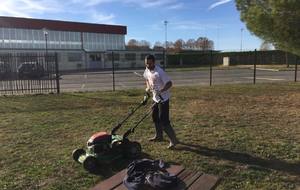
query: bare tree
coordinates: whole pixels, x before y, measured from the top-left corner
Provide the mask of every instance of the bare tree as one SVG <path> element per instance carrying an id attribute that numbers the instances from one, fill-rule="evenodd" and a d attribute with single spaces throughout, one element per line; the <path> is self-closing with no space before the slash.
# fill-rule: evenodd
<path id="1" fill-rule="evenodd" d="M 185 43 L 184 40 L 180 39 L 179 39 L 175 41 L 174 44 L 174 49 L 177 53 L 178 52 L 183 49 Z"/>
<path id="2" fill-rule="evenodd" d="M 214 44 L 212 40 L 210 40 L 206 37 L 199 37 L 196 41 L 196 45 L 197 49 L 206 50 L 212 50 L 214 48 Z"/>
<path id="3" fill-rule="evenodd" d="M 150 42 L 149 42 L 145 40 L 141 40 L 138 44 L 139 49 L 145 50 L 149 50 L 150 48 Z"/>
<path id="4" fill-rule="evenodd" d="M 150 48 L 150 42 L 149 42 L 145 40 L 143 40 L 139 41 L 134 39 L 130 39 L 127 44 L 126 49 L 131 50 L 149 50 Z"/>
<path id="5" fill-rule="evenodd" d="M 132 50 L 133 49 L 137 49 L 138 45 L 138 41 L 134 39 L 131 39 L 127 42 L 126 49 Z"/>
<path id="6" fill-rule="evenodd" d="M 161 42 L 157 41 L 157 43 L 156 41 L 153 47 L 154 51 L 155 50 L 163 51 L 164 50 L 164 46 Z"/>
<path id="7" fill-rule="evenodd" d="M 174 43 L 172 41 L 168 41 L 167 44 L 167 50 L 170 51 L 174 51 Z"/>
<path id="8" fill-rule="evenodd" d="M 196 45 L 196 41 L 193 39 L 188 39 L 185 44 L 186 49 L 195 49 Z"/>

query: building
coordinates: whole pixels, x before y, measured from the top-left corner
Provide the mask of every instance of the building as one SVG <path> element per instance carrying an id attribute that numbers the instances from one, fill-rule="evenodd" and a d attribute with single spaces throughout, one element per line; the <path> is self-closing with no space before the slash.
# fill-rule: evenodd
<path id="1" fill-rule="evenodd" d="M 116 50 L 121 51 L 125 50 L 125 35 L 127 34 L 127 30 L 126 26 L 112 25 L 96 24 L 73 22 L 24 18 L 8 17 L 4 17 L 0 16 L 0 54 L 19 53 L 25 54 L 42 53 L 48 54 L 57 53 L 58 57 L 59 69 L 63 71 L 84 70 L 103 69 L 111 67 L 111 65 L 105 64 L 106 62 L 107 53 Z"/>

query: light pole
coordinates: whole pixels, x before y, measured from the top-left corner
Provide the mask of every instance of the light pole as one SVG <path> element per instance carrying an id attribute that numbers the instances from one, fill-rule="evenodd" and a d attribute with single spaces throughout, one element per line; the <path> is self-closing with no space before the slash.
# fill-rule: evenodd
<path id="1" fill-rule="evenodd" d="M 167 40 L 167 27 L 168 21 L 165 20 L 164 22 L 165 28 L 165 51 L 164 64 L 164 68 L 166 68 L 167 62 L 167 47 L 168 49 Z"/>
<path id="2" fill-rule="evenodd" d="M 48 30 L 45 28 L 43 28 L 43 32 L 45 37 L 45 44 L 46 56 L 47 58 L 48 52 L 48 41 L 47 43 L 48 39 Z"/>
<path id="3" fill-rule="evenodd" d="M 45 28 L 43 28 L 43 31 L 45 39 L 45 51 L 46 49 L 45 56 L 45 64 L 48 71 L 48 41 L 47 43 L 48 39 L 48 30 Z M 59 93 L 59 90 L 58 91 Z"/>
<path id="4" fill-rule="evenodd" d="M 243 38 L 242 40 L 243 36 L 243 30 L 245 29 L 241 28 L 241 36 L 240 49 L 241 53 L 242 51 L 242 42 Z"/>
<path id="5" fill-rule="evenodd" d="M 217 48 L 215 49 L 219 50 L 219 32 L 220 26 L 218 24 L 217 33 Z"/>

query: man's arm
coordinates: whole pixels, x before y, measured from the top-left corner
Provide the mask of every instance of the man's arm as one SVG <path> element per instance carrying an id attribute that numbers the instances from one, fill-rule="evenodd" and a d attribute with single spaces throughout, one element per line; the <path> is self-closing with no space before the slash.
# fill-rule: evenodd
<path id="1" fill-rule="evenodd" d="M 172 81 L 168 81 L 165 85 L 160 91 L 161 92 L 162 92 L 166 91 L 172 87 Z"/>
<path id="2" fill-rule="evenodd" d="M 148 80 L 144 81 L 146 82 L 146 90 L 145 90 L 147 93 L 150 92 L 150 86 Z"/>

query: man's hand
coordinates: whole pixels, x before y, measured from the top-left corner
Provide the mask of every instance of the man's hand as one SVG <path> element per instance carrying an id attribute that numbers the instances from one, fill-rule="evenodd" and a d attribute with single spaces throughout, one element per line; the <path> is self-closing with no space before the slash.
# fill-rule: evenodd
<path id="1" fill-rule="evenodd" d="M 155 90 L 154 93 L 155 96 L 159 98 L 159 102 L 157 103 L 160 103 L 164 101 L 161 95 L 162 91 L 160 90 Z"/>
<path id="2" fill-rule="evenodd" d="M 150 94 L 147 92 L 146 92 L 143 98 L 143 101 L 141 103 L 142 105 L 146 105 L 147 103 L 148 98 L 149 100 Z"/>
<path id="3" fill-rule="evenodd" d="M 151 89 L 150 88 L 146 88 L 145 91 L 145 93 L 150 95 L 151 91 Z"/>
<path id="4" fill-rule="evenodd" d="M 161 94 L 161 90 L 154 90 L 154 94 L 159 95 Z"/>
<path id="5" fill-rule="evenodd" d="M 162 89 L 160 89 L 160 91 L 161 93 L 165 91 L 166 91 L 172 87 L 172 81 L 168 81 Z"/>

